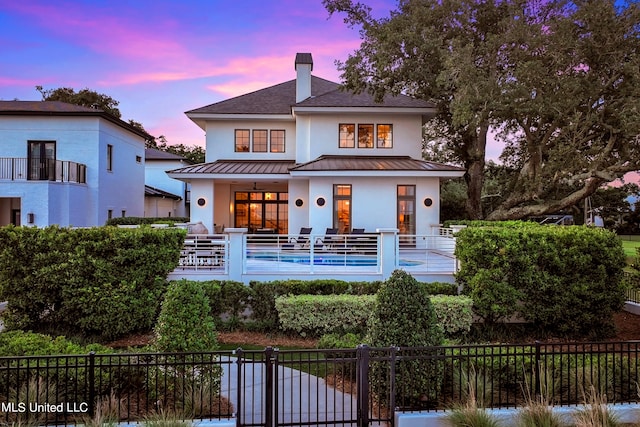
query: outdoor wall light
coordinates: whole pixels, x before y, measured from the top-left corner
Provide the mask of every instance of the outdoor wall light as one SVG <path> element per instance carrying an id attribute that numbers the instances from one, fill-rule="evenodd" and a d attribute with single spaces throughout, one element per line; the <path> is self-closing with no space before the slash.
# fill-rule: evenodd
<path id="1" fill-rule="evenodd" d="M 298 208 L 299 207 L 303 206 L 304 202 L 302 199 L 299 198 L 295 200 L 295 204 Z"/>
<path id="2" fill-rule="evenodd" d="M 198 198 L 197 202 L 198 206 L 202 207 L 206 205 L 206 199 L 202 198 Z"/>
<path id="3" fill-rule="evenodd" d="M 33 224 L 35 221 L 35 214 L 33 213 L 28 213 L 27 216 L 27 221 L 29 224 Z"/>
<path id="4" fill-rule="evenodd" d="M 424 201 L 424 205 L 427 207 L 429 207 L 433 205 L 433 200 L 430 198 L 425 198 Z"/>
<path id="5" fill-rule="evenodd" d="M 318 197 L 316 200 L 316 202 L 317 206 L 321 207 L 325 205 L 326 202 L 324 198 L 322 197 Z"/>

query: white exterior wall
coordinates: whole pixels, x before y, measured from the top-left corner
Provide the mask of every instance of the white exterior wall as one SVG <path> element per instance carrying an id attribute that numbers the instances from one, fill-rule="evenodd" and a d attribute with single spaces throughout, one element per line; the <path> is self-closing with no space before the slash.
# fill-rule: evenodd
<path id="1" fill-rule="evenodd" d="M 252 159 L 281 160 L 285 159 L 290 160 L 295 159 L 296 147 L 296 127 L 294 121 L 275 120 L 271 121 L 265 120 L 256 120 L 252 121 L 215 121 L 207 122 L 206 139 L 206 162 L 212 162 L 219 159 L 232 160 L 248 160 Z M 235 152 L 235 129 L 264 130 L 285 130 L 285 153 L 257 152 Z"/>
<path id="2" fill-rule="evenodd" d="M 182 197 L 182 200 L 176 201 L 169 199 L 165 199 L 161 202 L 156 200 L 154 203 L 155 197 L 145 199 L 145 216 L 155 217 L 156 216 L 167 216 L 167 212 L 172 212 L 172 216 L 187 216 L 187 211 L 185 199 L 185 192 L 187 184 L 185 182 L 171 178 L 166 173 L 166 171 L 179 168 L 185 166 L 182 162 L 174 160 L 146 160 L 144 169 L 146 185 L 165 191 L 178 196 Z M 171 208 L 168 210 L 169 205 L 168 202 L 171 202 Z M 162 214 L 158 215 L 152 212 L 159 212 Z"/>
<path id="3" fill-rule="evenodd" d="M 193 180 L 191 184 L 191 222 L 202 222 L 210 232 L 213 232 L 214 216 L 214 205 L 215 199 L 214 186 L 210 180 Z M 203 205 L 198 204 L 199 199 L 204 201 Z"/>
<path id="4" fill-rule="evenodd" d="M 93 193 L 97 198 L 96 225 L 104 225 L 108 218 L 108 210 L 113 210 L 113 217 L 120 217 L 122 212 L 126 210 L 126 216 L 133 216 L 140 217 L 144 216 L 144 140 L 113 124 L 103 121 L 100 126 L 98 150 L 99 161 L 98 168 L 98 185 Z M 113 156 L 112 171 L 107 171 L 107 148 L 108 144 L 113 145 Z M 135 161 L 137 156 L 141 158 L 140 162 Z"/>
<path id="5" fill-rule="evenodd" d="M 308 180 L 304 179 L 293 179 L 289 181 L 288 194 L 289 201 L 288 206 L 288 224 L 289 234 L 297 234 L 302 227 L 306 227 L 313 226 L 311 222 L 310 213 L 312 204 L 315 204 L 315 199 L 311 199 L 310 194 L 313 194 Z M 302 200 L 303 205 L 299 207 L 294 204 L 297 199 Z M 313 232 L 317 233 L 320 229 L 314 228 Z M 318 225 L 323 222 L 317 221 Z"/>
<path id="6" fill-rule="evenodd" d="M 439 222 L 439 178 L 365 177 L 315 177 L 309 180 L 309 200 L 308 223 L 302 226 L 312 226 L 315 232 L 324 232 L 325 228 L 333 226 L 333 184 L 352 184 L 352 228 L 363 228 L 367 231 L 374 232 L 379 228 L 397 228 L 397 185 L 416 185 L 416 234 L 431 234 L 430 226 Z M 316 204 L 317 197 L 323 197 L 326 201 L 325 205 L 321 207 Z M 426 197 L 432 198 L 433 203 L 430 207 L 426 207 L 423 202 Z M 293 220 L 290 210 L 290 222 Z"/>
<path id="7" fill-rule="evenodd" d="M 0 119 L 0 137 L 4 143 L 0 146 L 0 157 L 28 158 L 28 141 L 56 141 L 56 160 L 71 161 L 86 165 L 87 184 L 49 182 L 45 181 L 0 181 L 0 197 L 17 197 L 21 199 L 21 223 L 27 225 L 27 213 L 34 213 L 35 225 L 41 227 L 53 224 L 64 226 L 90 226 L 103 225 L 107 216 L 106 205 L 114 205 L 114 215 L 119 216 L 121 209 L 127 209 L 127 215 L 142 216 L 144 205 L 144 139 L 98 117 L 68 117 L 54 116 L 48 117 L 36 116 L 32 117 L 4 116 Z M 104 177 L 106 170 L 106 143 L 114 144 L 114 171 L 108 179 Z M 142 156 L 142 163 L 136 164 L 135 155 Z"/>
<path id="8" fill-rule="evenodd" d="M 299 131 L 298 135 L 308 135 L 309 141 L 299 140 L 297 151 L 298 155 L 296 162 L 306 162 L 314 159 L 322 155 L 349 155 L 372 156 L 410 156 L 417 159 L 422 158 L 422 120 L 420 115 L 409 116 L 405 115 L 379 114 L 328 114 L 314 116 L 309 122 L 308 132 Z M 377 124 L 393 124 L 393 148 L 377 148 L 374 138 L 374 148 L 357 148 L 357 135 L 356 137 L 355 148 L 339 148 L 339 127 L 340 123 L 354 123 L 357 131 L 357 124 L 373 124 L 375 129 Z M 305 115 L 297 117 L 299 122 L 304 122 Z"/>

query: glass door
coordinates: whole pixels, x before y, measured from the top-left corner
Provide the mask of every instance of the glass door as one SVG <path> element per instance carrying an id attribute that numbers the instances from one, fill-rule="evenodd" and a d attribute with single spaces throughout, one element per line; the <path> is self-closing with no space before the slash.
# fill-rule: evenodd
<path id="1" fill-rule="evenodd" d="M 48 180 L 55 181 L 56 173 L 55 167 L 56 165 L 56 157 L 55 142 L 49 141 L 29 141 L 28 158 L 28 175 L 30 180 Z"/>

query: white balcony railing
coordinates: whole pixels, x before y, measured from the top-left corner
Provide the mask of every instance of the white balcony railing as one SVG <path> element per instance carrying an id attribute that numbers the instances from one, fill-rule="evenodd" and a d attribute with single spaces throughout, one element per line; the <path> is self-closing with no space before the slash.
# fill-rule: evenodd
<path id="1" fill-rule="evenodd" d="M 70 161 L 50 159 L 5 158 L 0 158 L 0 180 L 5 181 L 48 181 L 63 182 L 86 183 L 86 165 Z"/>

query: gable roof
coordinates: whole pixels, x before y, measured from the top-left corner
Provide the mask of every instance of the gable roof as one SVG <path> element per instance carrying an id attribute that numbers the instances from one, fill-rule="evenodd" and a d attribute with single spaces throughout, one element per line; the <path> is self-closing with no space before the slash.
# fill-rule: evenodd
<path id="1" fill-rule="evenodd" d="M 291 114 L 291 107 L 295 104 L 296 92 L 296 79 L 222 101 L 200 108 L 192 110 L 186 112 L 187 115 L 194 114 Z M 312 96 L 316 96 L 338 89 L 338 84 L 327 80 L 312 76 L 311 81 L 311 92 Z"/>
<path id="2" fill-rule="evenodd" d="M 376 107 L 399 108 L 434 108 L 435 106 L 431 103 L 404 95 L 394 96 L 386 95 L 381 103 L 376 103 L 374 97 L 367 93 L 354 94 L 343 90 L 339 84 L 311 75 L 311 97 L 296 104 L 296 79 L 292 80 L 236 97 L 232 98 L 186 112 L 187 116 L 206 114 L 265 114 L 290 115 L 293 107 Z"/>
<path id="3" fill-rule="evenodd" d="M 90 108 L 58 101 L 0 101 L 0 116 L 70 116 L 99 117 L 117 125 L 118 126 L 145 139 L 153 139 L 153 136 L 130 124 L 100 109 Z"/>

